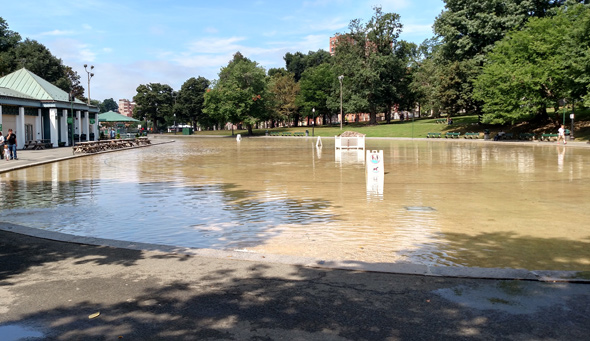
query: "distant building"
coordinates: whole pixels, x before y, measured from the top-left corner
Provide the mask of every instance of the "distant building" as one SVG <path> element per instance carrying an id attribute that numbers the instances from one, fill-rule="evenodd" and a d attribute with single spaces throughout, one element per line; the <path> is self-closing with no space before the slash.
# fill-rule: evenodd
<path id="1" fill-rule="evenodd" d="M 119 99 L 118 105 L 120 105 L 118 109 L 120 114 L 130 117 L 134 116 L 133 115 L 133 111 L 136 105 L 135 102 L 133 102 L 127 99 Z"/>
<path id="2" fill-rule="evenodd" d="M 332 57 L 335 53 L 336 44 L 337 44 L 339 36 L 337 35 L 333 37 L 330 37 L 329 48 L 330 55 L 332 55 Z"/>

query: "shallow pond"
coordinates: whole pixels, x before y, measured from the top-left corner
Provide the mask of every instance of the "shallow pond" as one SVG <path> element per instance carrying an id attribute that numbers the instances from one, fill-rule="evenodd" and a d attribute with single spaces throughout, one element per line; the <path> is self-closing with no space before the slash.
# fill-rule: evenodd
<path id="1" fill-rule="evenodd" d="M 191 138 L 162 145 L 79 158 L 1 174 L 0 221 L 78 235 L 190 247 L 248 251 L 332 259 L 378 262 L 409 262 L 436 265 L 574 270 L 590 270 L 590 149 L 565 147 L 552 144 L 526 145 L 486 143 L 481 141 L 440 141 L 367 139 L 367 150 L 383 150 L 385 175 L 375 183 L 365 169 L 364 154 L 353 151 L 335 152 L 333 139 L 324 139 L 320 149 L 312 138 L 246 138 L 239 142 L 229 138 Z"/>

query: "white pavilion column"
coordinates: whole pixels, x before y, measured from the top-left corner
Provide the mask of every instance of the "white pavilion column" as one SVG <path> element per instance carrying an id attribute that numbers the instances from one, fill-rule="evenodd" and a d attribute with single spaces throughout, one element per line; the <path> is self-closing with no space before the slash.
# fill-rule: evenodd
<path id="1" fill-rule="evenodd" d="M 3 129 L 2 122 L 2 116 L 3 118 L 2 111 L 2 105 L 0 105 L 0 133 L 1 131 L 4 135 Z"/>
<path id="2" fill-rule="evenodd" d="M 62 112 L 62 118 L 60 121 L 60 126 L 61 132 L 60 139 L 62 142 L 66 142 L 65 146 L 66 145 L 69 145 L 68 136 L 68 123 L 67 125 L 68 115 L 69 111 L 67 109 L 63 109 Z"/>
<path id="3" fill-rule="evenodd" d="M 17 148 L 22 149 L 25 143 L 25 108 L 21 106 L 20 108 L 19 106 L 19 113 L 16 119 L 15 131 L 17 138 Z"/>
<path id="4" fill-rule="evenodd" d="M 82 134 L 84 134 L 86 135 L 86 139 L 89 140 L 89 112 L 87 111 L 85 111 L 82 120 Z"/>
<path id="5" fill-rule="evenodd" d="M 50 141 L 53 147 L 56 147 L 58 144 L 58 109 L 56 108 L 52 108 L 49 110 L 50 130 Z"/>
<path id="6" fill-rule="evenodd" d="M 34 139 L 38 140 L 42 139 L 42 109 L 38 109 L 38 112 L 36 117 L 35 118 L 34 130 L 33 135 L 34 133 Z"/>
<path id="7" fill-rule="evenodd" d="M 75 142 L 79 141 L 81 132 L 81 111 L 77 110 L 76 112 L 75 121 L 74 126 L 75 124 L 75 129 L 74 134 L 78 134 L 79 135 L 78 140 L 75 139 L 74 138 Z"/>
<path id="8" fill-rule="evenodd" d="M 98 141 L 99 139 L 99 127 L 98 114 L 95 114 L 95 123 L 93 125 L 93 130 L 95 141 Z"/>

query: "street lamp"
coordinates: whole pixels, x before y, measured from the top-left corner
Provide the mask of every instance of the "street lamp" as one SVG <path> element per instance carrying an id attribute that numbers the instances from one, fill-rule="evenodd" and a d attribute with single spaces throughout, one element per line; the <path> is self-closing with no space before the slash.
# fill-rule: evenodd
<path id="1" fill-rule="evenodd" d="M 87 72 L 88 80 L 88 95 L 87 104 L 90 108 L 90 82 L 91 79 L 94 75 L 94 73 L 89 72 L 92 71 L 94 67 L 92 64 L 90 67 L 90 71 L 87 70 L 87 64 L 84 64 L 85 71 Z M 89 107 L 88 110 L 89 120 L 90 118 L 90 109 Z M 80 133 L 79 135 L 81 140 L 82 131 L 80 131 Z M 96 115 L 96 121 L 98 121 L 98 117 Z M 96 122 L 95 123 L 98 127 L 98 122 Z M 87 140 L 88 141 L 90 136 L 89 135 Z"/>
<path id="2" fill-rule="evenodd" d="M 172 95 L 174 99 L 173 113 L 174 117 L 174 133 L 176 136 L 177 132 L 176 114 L 174 111 L 174 110 L 176 106 L 177 93 L 175 92 L 173 92 Z"/>
<path id="3" fill-rule="evenodd" d="M 342 83 L 344 76 L 342 75 L 338 76 L 338 77 L 340 84 L 340 126 L 342 131 L 343 128 L 342 123 L 343 125 L 343 121 L 342 96 Z"/>
<path id="4" fill-rule="evenodd" d="M 94 73 L 91 73 L 94 67 L 92 64 L 90 67 L 90 71 L 87 70 L 87 64 L 84 64 L 84 68 L 87 73 L 88 79 L 88 98 L 87 103 L 90 107 L 90 81 L 91 79 L 94 75 Z"/>
<path id="5" fill-rule="evenodd" d="M 315 120 L 315 108 L 312 108 L 312 114 L 313 118 L 312 125 L 312 136 L 314 136 Z"/>
<path id="6" fill-rule="evenodd" d="M 74 115 L 73 110 L 74 94 L 74 90 L 72 89 L 69 94 L 69 99 L 71 107 L 71 111 L 72 119 L 71 124 L 67 124 L 70 128 L 70 146 L 73 146 L 74 144 Z"/>

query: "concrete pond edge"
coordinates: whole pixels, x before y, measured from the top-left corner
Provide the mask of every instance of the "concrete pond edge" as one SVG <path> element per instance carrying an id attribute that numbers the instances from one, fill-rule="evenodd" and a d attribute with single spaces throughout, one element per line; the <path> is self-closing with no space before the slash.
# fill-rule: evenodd
<path id="1" fill-rule="evenodd" d="M 388 263 L 375 263 L 347 260 L 333 260 L 282 255 L 264 254 L 243 250 L 220 250 L 200 248 L 192 248 L 146 243 L 125 241 L 93 237 L 80 236 L 28 227 L 9 223 L 1 223 L 0 230 L 48 240 L 68 243 L 109 247 L 141 251 L 150 251 L 166 253 L 190 255 L 209 258 L 227 259 L 263 263 L 273 263 L 313 268 L 326 269 L 385 273 L 407 275 L 504 280 L 524 280 L 546 282 L 590 283 L 590 271 L 529 270 L 525 269 L 461 267 L 449 266 L 434 266 L 404 262 Z"/>

